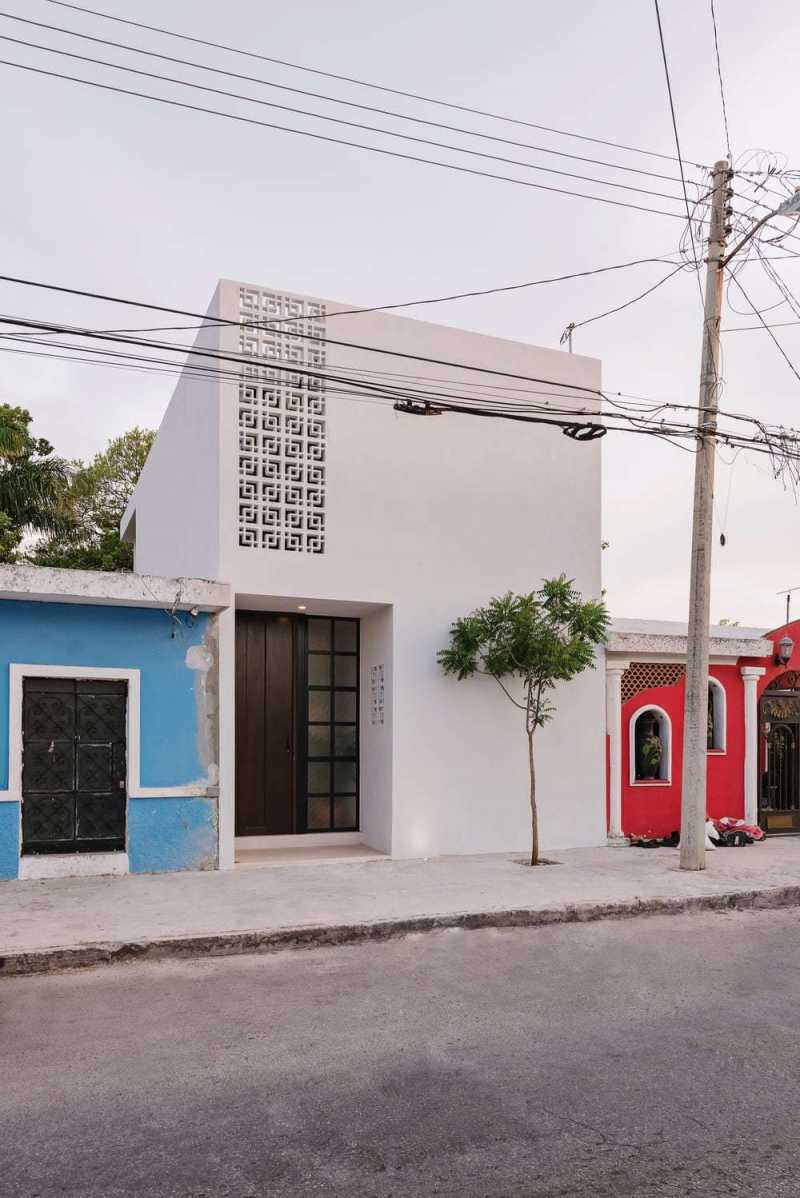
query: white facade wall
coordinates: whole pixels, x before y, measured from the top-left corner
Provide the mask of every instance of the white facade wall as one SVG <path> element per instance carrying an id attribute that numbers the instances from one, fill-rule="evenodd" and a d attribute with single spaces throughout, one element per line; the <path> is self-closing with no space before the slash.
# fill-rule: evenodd
<path id="1" fill-rule="evenodd" d="M 196 358 L 197 369 L 181 374 L 122 525 L 124 534 L 135 537 L 135 561 L 150 563 L 152 574 L 220 579 L 220 428 L 222 417 L 219 383 L 214 372 L 206 374 L 202 367 L 214 369 L 213 360 Z M 193 343 L 196 348 L 219 350 L 218 330 L 201 330 Z M 209 306 L 208 317 L 218 314 L 219 289 Z M 135 514 L 135 528 L 127 527 Z"/>
<path id="2" fill-rule="evenodd" d="M 131 506 L 136 513 L 137 570 L 215 575 L 231 584 L 239 607 L 294 611 L 302 603 L 310 614 L 359 614 L 362 619 L 361 810 L 364 839 L 382 850 L 411 856 L 524 849 L 529 837 L 526 742 L 520 716 L 490 678 L 457 682 L 444 677 L 434 658 L 454 619 L 499 593 L 532 590 L 546 577 L 566 573 L 587 597 L 600 595 L 600 443 L 576 444 L 555 428 L 451 414 L 424 419 L 394 412 L 390 402 L 345 398 L 328 385 L 324 554 L 239 547 L 238 387 L 234 382 L 181 382 Z M 380 313 L 327 319 L 327 371 L 352 376 L 358 371 L 392 372 L 373 376 L 380 384 L 438 386 L 455 394 L 462 388 L 490 385 L 523 402 L 544 402 L 548 393 L 592 409 L 591 396 L 568 388 L 601 386 L 598 361 Z M 605 843 L 603 671 L 591 671 L 557 693 L 558 716 L 537 738 L 541 836 L 544 849 Z M 331 338 L 553 381 L 552 387 L 392 357 L 332 344 Z M 374 728 L 366 717 L 371 667 L 384 665 L 386 688 L 385 724 Z M 238 320 L 241 285 L 224 281 L 215 295 L 214 312 Z M 239 351 L 239 329 L 227 327 L 217 334 L 222 352 Z M 221 773 L 222 802 L 232 803 L 232 764 Z M 345 306 L 293 295 L 333 312 Z M 233 704 L 232 670 L 222 703 Z M 185 435 L 191 440 L 193 461 L 185 459 Z"/>

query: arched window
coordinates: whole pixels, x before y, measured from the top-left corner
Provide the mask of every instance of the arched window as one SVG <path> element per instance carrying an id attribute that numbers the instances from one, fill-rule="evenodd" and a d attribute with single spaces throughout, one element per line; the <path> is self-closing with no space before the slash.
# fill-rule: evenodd
<path id="1" fill-rule="evenodd" d="M 630 772 L 632 784 L 642 784 L 669 781 L 671 777 L 671 720 L 662 708 L 650 706 L 641 708 L 634 714 L 630 722 Z"/>
<path id="2" fill-rule="evenodd" d="M 709 677 L 708 688 L 708 726 L 707 747 L 708 751 L 724 752 L 726 748 L 726 696 L 724 688 L 717 678 Z"/>

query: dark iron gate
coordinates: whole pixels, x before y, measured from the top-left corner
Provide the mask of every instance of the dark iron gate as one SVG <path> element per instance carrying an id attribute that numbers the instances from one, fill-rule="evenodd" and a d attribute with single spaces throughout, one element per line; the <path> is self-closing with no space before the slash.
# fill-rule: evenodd
<path id="1" fill-rule="evenodd" d="M 760 824 L 770 832 L 800 832 L 800 697 L 795 693 L 779 693 L 767 691 L 761 701 L 760 720 L 763 739 L 763 762 L 760 807 Z"/>
<path id="2" fill-rule="evenodd" d="M 30 677 L 23 681 L 22 853 L 26 854 L 118 850 L 125 848 L 126 788 L 126 726 L 127 684 L 123 681 L 92 680 Z"/>

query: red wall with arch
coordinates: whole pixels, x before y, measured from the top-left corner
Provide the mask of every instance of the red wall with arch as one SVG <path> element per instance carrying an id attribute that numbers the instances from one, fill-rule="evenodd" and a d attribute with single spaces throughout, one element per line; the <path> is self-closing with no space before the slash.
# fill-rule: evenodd
<path id="1" fill-rule="evenodd" d="M 683 714 L 685 678 L 672 685 L 642 690 L 622 705 L 622 828 L 626 836 L 667 836 L 680 827 L 680 809 L 683 748 Z M 742 818 L 744 813 L 744 725 L 743 684 L 738 665 L 711 666 L 710 675 L 723 684 L 726 702 L 726 743 L 724 751 L 709 751 L 708 756 L 708 814 L 716 818 L 727 816 Z M 630 737 L 631 721 L 637 711 L 651 706 L 663 709 L 671 722 L 671 772 L 669 781 L 631 783 Z"/>

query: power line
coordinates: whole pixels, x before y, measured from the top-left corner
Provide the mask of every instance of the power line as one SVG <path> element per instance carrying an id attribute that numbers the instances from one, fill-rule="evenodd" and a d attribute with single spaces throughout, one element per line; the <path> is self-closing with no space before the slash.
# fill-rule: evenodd
<path id="1" fill-rule="evenodd" d="M 501 400 L 468 401 L 459 396 L 454 397 L 440 390 L 411 391 L 322 371 L 246 355 L 225 354 L 203 349 L 188 348 L 190 355 L 265 370 L 275 370 L 303 379 L 329 382 L 395 400 L 405 404 L 419 404 L 423 398 L 429 407 L 432 399 L 442 410 L 474 414 L 499 416 L 536 423 L 551 424 L 572 430 L 597 427 L 598 411 L 584 408 L 560 410 L 549 405 L 522 405 Z M 113 337 L 88 330 L 72 330 L 67 326 L 60 326 L 62 331 L 92 338 L 137 346 L 186 353 L 187 348 L 147 341 Z M 625 416 L 633 431 L 650 432 L 652 423 L 638 417 L 638 425 L 648 423 L 648 428 L 632 427 L 637 424 L 637 417 Z M 3 317 L 2 322 L 28 327 L 39 327 L 39 322 Z M 693 427 L 686 425 L 686 432 L 672 423 L 668 428 L 671 435 L 694 435 Z M 602 398 L 601 392 L 571 384 L 560 384 L 553 382 L 552 386 L 567 386 L 573 390 L 588 391 Z M 236 379 L 244 385 L 258 385 L 259 379 L 240 375 Z M 554 398 L 565 398 L 575 402 L 578 397 L 552 392 Z M 479 369 L 484 373 L 503 375 L 507 373 L 488 369 L 467 367 L 466 369 Z M 558 414 L 569 416 L 570 420 L 562 421 L 552 418 Z M 189 370 L 206 369 L 190 362 Z M 42 328 L 52 330 L 58 326 L 41 323 Z M 527 415 L 533 413 L 546 414 L 546 419 Z M 577 416 L 592 417 L 587 421 L 575 421 Z M 662 429 L 665 422 L 656 422 L 657 429 Z M 611 417 L 619 419 L 619 414 L 610 413 Z M 530 376 L 510 376 L 526 379 Z M 548 382 L 548 380 L 530 379 L 534 381 Z M 408 412 L 417 409 L 405 407 Z"/>
<path id="2" fill-rule="evenodd" d="M 68 342 L 51 342 L 9 335 L 8 340 L 64 349 L 71 355 L 63 359 L 69 361 L 78 353 L 149 364 L 169 366 L 174 373 L 188 372 L 232 379 L 247 385 L 258 385 L 263 381 L 251 372 L 272 370 L 320 380 L 345 383 L 395 397 L 400 395 L 406 398 L 455 398 L 462 402 L 481 400 L 501 410 L 508 408 L 526 411 L 560 411 L 550 401 L 554 399 L 567 399 L 572 404 L 582 402 L 574 391 L 587 389 L 568 383 L 546 382 L 547 391 L 467 383 L 455 379 L 350 367 L 350 375 L 344 377 L 321 368 L 309 370 L 273 357 L 225 353 L 179 345 L 111 336 L 98 330 L 80 330 L 72 326 L 47 324 L 42 328 L 128 346 L 179 352 L 237 365 L 238 371 L 189 361 L 183 368 L 173 360 L 102 347 L 76 346 Z M 649 417 L 665 410 L 700 411 L 699 406 L 667 400 L 652 400 L 619 392 L 610 393 L 604 390 L 590 392 L 630 417 Z M 764 427 L 763 422 L 744 414 L 721 410 L 719 415 Z M 547 403 L 524 404 L 509 393 L 544 396 Z M 0 321 L 27 327 L 38 327 L 38 322 L 20 318 L 0 317 Z M 597 415 L 597 408 L 562 409 L 569 414 Z M 450 391 L 442 392 L 442 385 L 469 393 L 455 396 Z M 434 389 L 411 385 L 428 381 L 436 385 Z M 506 393 L 487 397 L 486 392 L 506 391 Z M 570 395 L 552 388 L 568 387 Z M 369 377 L 352 379 L 352 373 Z M 401 380 L 386 383 L 382 379 Z M 621 402 L 625 398 L 636 402 Z"/>
<path id="3" fill-rule="evenodd" d="M 659 39 L 665 75 L 672 124 L 685 203 L 689 234 L 695 266 L 698 273 L 700 268 L 692 226 L 692 213 L 690 208 L 684 170 L 683 160 L 674 103 L 666 48 L 659 5 L 659 0 L 654 0 Z M 703 302 L 702 289 L 698 274 L 698 286 L 700 293 L 701 305 Z"/>
<path id="4" fill-rule="evenodd" d="M 627 190 L 642 194 L 680 202 L 680 197 L 651 189 L 576 173 L 456 145 L 370 125 L 238 93 L 96 58 L 1 34 L 0 39 L 18 45 L 60 55 L 83 62 L 179 86 L 278 110 L 284 112 L 374 133 L 422 145 L 479 158 L 593 183 Z"/>
<path id="5" fill-rule="evenodd" d="M 394 389 L 379 384 L 344 378 L 319 371 L 311 371 L 276 362 L 271 359 L 219 353 L 194 347 L 111 335 L 98 331 L 71 327 L 60 324 L 10 318 L 6 318 L 5 322 L 26 328 L 36 329 L 46 332 L 65 333 L 69 336 L 76 336 L 164 352 L 177 353 L 186 353 L 192 358 L 200 357 L 233 364 L 242 367 L 249 366 L 319 379 L 328 378 L 335 382 L 344 382 L 348 385 L 362 390 L 377 387 L 382 391 L 396 395 L 396 383 Z M 408 354 L 379 347 L 330 340 L 334 344 L 340 344 L 350 348 L 408 359 L 480 374 L 513 379 L 517 381 L 538 383 L 550 388 L 566 386 L 554 380 L 514 374 L 490 368 Z M 193 312 L 111 296 L 6 276 L 0 276 L 5 281 L 108 302 L 203 319 Z M 615 402 L 604 391 L 575 384 L 565 384 L 572 392 L 581 391 L 610 402 Z M 429 398 L 438 394 L 423 390 L 410 391 L 406 389 L 403 397 L 424 395 Z M 218 323 L 239 328 L 248 328 L 248 322 L 230 320 Z M 207 369 L 190 360 L 186 369 L 195 371 Z M 752 419 L 731 413 L 720 413 L 736 419 Z M 551 391 L 542 393 L 557 399 L 560 393 Z M 575 402 L 577 395 L 561 396 Z M 656 404 L 656 409 L 675 405 L 670 404 Z M 689 410 L 695 410 L 692 405 L 680 405 Z M 82 352 L 86 352 L 85 347 L 78 347 Z M 318 340 L 313 337 L 306 337 L 311 340 Z M 357 373 L 377 373 L 361 371 Z M 459 387 L 465 384 L 455 383 Z"/>
<path id="6" fill-rule="evenodd" d="M 694 435 L 694 426 L 653 421 L 634 414 L 577 408 L 570 408 L 489 401 L 453 396 L 441 389 L 416 391 L 375 386 L 357 394 L 335 386 L 326 388 L 326 393 L 347 398 L 378 402 L 392 400 L 430 407 L 431 399 L 445 410 L 473 414 L 484 414 L 515 419 L 532 414 L 570 417 L 569 425 L 574 427 L 576 416 L 590 416 L 594 422 L 597 418 L 624 420 L 628 422 L 627 426 L 609 425 L 613 431 L 655 431 L 667 427 L 672 435 Z M 149 373 L 176 374 L 198 379 L 217 378 L 223 381 L 231 380 L 246 385 L 258 385 L 259 380 L 235 371 L 193 364 L 167 369 L 148 368 L 138 364 L 164 361 L 141 355 L 130 355 L 102 349 L 83 351 L 101 355 L 134 359 L 132 363 L 107 361 L 103 358 L 86 358 L 77 354 L 57 354 L 30 350 L 26 349 L 0 347 L 0 351 L 35 357 L 120 369 L 130 369 Z M 353 380 L 334 380 L 341 381 L 353 386 Z M 685 407 L 671 404 L 667 407 Z M 561 396 L 567 400 L 575 397 Z M 373 389 L 377 394 L 369 395 Z"/>
<path id="7" fill-rule="evenodd" d="M 493 405 L 535 410 L 551 410 L 551 399 L 565 399 L 575 403 L 584 402 L 576 395 L 552 389 L 556 387 L 572 387 L 567 383 L 551 383 L 548 390 L 525 388 L 503 388 L 487 384 L 468 384 L 458 380 L 349 367 L 347 379 L 363 387 L 373 386 L 394 395 L 401 394 L 405 397 L 428 397 L 442 394 L 442 385 L 460 392 L 456 397 L 448 392 L 451 398 L 468 399 L 479 398 Z M 53 342 L 30 336 L 7 334 L 5 340 L 30 345 L 64 349 L 70 355 L 80 353 L 171 367 L 169 373 L 181 374 L 183 370 L 214 377 L 230 378 L 245 384 L 260 382 L 255 376 L 242 373 L 242 368 L 269 370 L 274 369 L 292 373 L 294 368 L 275 358 L 242 354 L 233 357 L 229 355 L 221 360 L 234 362 L 241 368 L 237 371 L 190 361 L 183 366 L 173 360 L 101 347 L 77 345 L 67 342 Z M 213 350 L 207 353 L 184 346 L 171 346 L 148 341 L 125 341 L 121 344 L 192 353 L 216 359 L 219 355 Z M 526 396 L 544 396 L 548 402 L 527 405 L 508 395 L 509 391 Z M 331 375 L 319 367 L 316 372 L 300 371 L 315 379 L 343 381 L 340 375 Z M 93 334 L 113 342 L 119 339 L 107 337 L 98 330 L 91 330 Z M 438 384 L 435 390 L 417 384 L 426 382 Z M 635 405 L 621 404 L 621 408 L 635 410 Z M 672 405 L 653 405 L 652 411 Z M 595 409 L 584 407 L 579 412 L 590 413 Z M 71 356 L 61 355 L 65 361 L 73 360 Z M 569 408 L 570 414 L 576 414 L 577 409 Z M 500 391 L 497 396 L 486 393 Z M 354 380 L 351 375 L 364 376 Z"/>
<path id="8" fill-rule="evenodd" d="M 360 103 L 322 93 L 294 87 L 257 77 L 153 51 L 110 39 L 102 38 L 55 25 L 37 21 L 0 11 L 0 16 L 27 25 L 62 33 L 101 45 L 106 45 L 132 53 L 197 69 L 283 91 L 393 118 L 516 147 L 532 150 L 625 172 L 638 174 L 672 182 L 680 182 L 676 176 L 610 162 L 503 137 L 398 112 L 393 110 Z M 70 52 L 19 40 L 21 44 L 66 55 Z M 116 64 L 88 58 L 84 60 L 123 69 Z M 5 40 L 18 40 L 6 36 Z M 248 99 L 253 97 L 236 97 Z"/>
<path id="9" fill-rule="evenodd" d="M 726 141 L 727 152 L 729 163 L 733 162 L 728 122 L 727 110 L 720 56 L 714 0 L 710 0 L 710 9 L 713 27 L 716 61 Z"/>
<path id="10" fill-rule="evenodd" d="M 427 164 L 454 171 L 510 183 L 520 186 L 591 200 L 608 205 L 633 209 L 683 220 L 679 214 L 585 193 L 581 193 L 467 167 L 359 143 L 222 111 L 99 82 L 85 79 L 8 60 L 0 59 L 0 64 L 43 76 L 69 81 L 100 90 L 139 98 L 176 108 L 213 115 L 238 122 L 306 137 L 315 140 L 359 149 L 402 160 Z"/>
<path id="11" fill-rule="evenodd" d="M 570 322 L 561 339 L 562 345 L 565 340 L 569 331 L 574 331 L 589 324 L 626 309 L 646 297 L 666 283 L 681 271 L 685 270 L 687 265 L 682 262 L 674 269 L 647 289 L 621 304 L 577 323 Z"/>
<path id="12" fill-rule="evenodd" d="M 204 321 L 206 316 L 188 310 L 178 309 L 131 299 L 12 276 L 0 276 L 0 281 L 40 289 L 151 311 L 157 311 Z M 439 365 L 538 383 L 551 384 L 553 380 L 536 378 L 455 362 L 450 362 L 381 348 L 342 341 L 327 337 L 323 340 L 329 344 Z M 257 328 L 261 327 L 258 322 L 219 319 L 217 323 L 220 327 Z M 310 334 L 292 330 L 292 336 L 306 340 L 321 341 Z M 72 333 L 77 331 L 64 326 L 55 325 L 53 330 Z M 595 388 L 579 387 L 576 389 L 599 394 Z M 46 327 L 30 321 L 31 328 Z"/>
<path id="13" fill-rule="evenodd" d="M 350 373 L 368 377 L 356 380 L 361 385 L 373 383 L 385 394 L 417 399 L 452 398 L 472 402 L 482 401 L 501 410 L 508 408 L 524 411 L 552 411 L 576 415 L 601 415 L 650 418 L 666 410 L 696 412 L 702 410 L 696 405 L 667 400 L 655 400 L 620 392 L 602 391 L 602 400 L 618 411 L 611 413 L 592 408 L 559 408 L 549 401 L 556 399 L 580 402 L 577 396 L 559 391 L 508 387 L 500 389 L 497 385 L 468 383 L 434 376 L 371 370 L 349 367 Z M 253 375 L 237 370 L 192 362 L 182 365 L 170 359 L 103 347 L 79 346 L 66 342 L 53 342 L 21 335 L 7 335 L 5 339 L 28 347 L 32 345 L 67 350 L 64 354 L 30 352 L 30 356 L 45 357 L 67 362 L 77 361 L 100 366 L 133 368 L 145 364 L 152 369 L 147 372 L 235 381 L 244 385 L 258 385 L 264 381 Z M 243 358 L 244 367 L 268 370 L 278 363 L 278 358 Z M 727 418 L 764 427 L 762 422 L 745 414 L 720 409 L 719 414 Z M 546 403 L 522 403 L 516 395 L 546 397 Z M 0 346 L 0 350 L 25 354 L 23 349 L 13 350 L 7 346 Z M 417 384 L 435 383 L 434 390 Z M 486 394 L 503 390 L 499 397 Z M 447 385 L 448 392 L 442 392 L 442 385 Z M 453 389 L 463 393 L 454 397 Z M 323 373 L 314 378 L 328 378 Z M 384 383 L 385 379 L 401 381 Z"/>
<path id="14" fill-rule="evenodd" d="M 170 37 L 323 77 L 449 109 L 568 137 L 668 161 L 678 161 L 674 156 L 585 135 L 578 134 L 539 124 L 519 118 L 494 113 L 450 101 L 446 101 L 332 72 L 306 66 L 226 44 L 200 38 L 163 27 L 151 25 L 61 0 L 46 0 L 51 4 Z M 707 170 L 706 164 L 692 163 L 697 169 Z"/>
<path id="15" fill-rule="evenodd" d="M 304 370 L 269 358 L 238 354 L 225 354 L 191 346 L 131 338 L 96 330 L 83 329 L 54 322 L 40 322 L 26 319 L 2 317 L 0 321 L 45 332 L 53 332 L 137 347 L 210 358 L 217 361 L 307 375 L 313 378 L 329 377 L 324 372 Z M 326 342 L 350 348 L 481 374 L 540 384 L 548 388 L 567 387 L 571 392 L 580 391 L 610 402 L 617 402 L 604 390 L 497 370 L 492 368 L 410 354 L 377 346 L 363 345 L 326 338 Z M 0 276 L 1 281 L 127 306 L 203 319 L 194 312 L 115 296 L 10 276 Z M 629 398 L 653 405 L 653 410 L 671 407 L 694 411 L 699 410 L 696 406 L 663 401 L 650 401 L 637 395 Z M 350 368 L 357 373 L 379 375 L 386 377 L 418 379 L 423 376 L 411 376 L 388 372 Z M 244 329 L 261 326 L 245 320 L 220 320 L 218 325 Z M 537 394 L 574 400 L 578 397 L 548 390 Z M 720 414 L 735 419 L 752 419 L 735 413 L 721 411 Z M 293 332 L 291 336 L 316 341 L 321 339 Z M 468 383 L 450 380 L 448 386 L 467 387 Z M 500 389 L 484 382 L 479 385 L 484 391 Z M 186 369 L 208 369 L 190 362 Z M 76 347 L 83 353 L 87 347 Z M 99 350 L 105 354 L 113 351 Z"/>
<path id="16" fill-rule="evenodd" d="M 323 379 L 342 386 L 326 387 L 326 392 L 339 397 L 366 402 L 393 401 L 396 409 L 407 412 L 428 412 L 432 410 L 512 420 L 558 427 L 574 439 L 593 439 L 607 431 L 622 431 L 654 436 L 693 453 L 690 447 L 680 445 L 674 438 L 697 439 L 696 426 L 616 412 L 534 405 L 454 397 L 441 389 L 416 391 L 318 373 L 259 359 L 248 359 L 256 369 L 278 369 L 319 381 Z M 720 429 L 718 435 L 723 444 L 766 454 L 770 457 L 776 476 L 800 460 L 800 434 L 795 430 L 770 428 L 754 418 L 728 413 L 719 413 L 757 425 L 759 436 L 739 434 L 729 429 Z M 243 385 L 259 385 L 259 379 L 241 372 L 189 363 L 182 371 L 167 370 L 162 373 L 182 373 L 192 378 L 214 377 L 233 380 Z M 129 358 L 137 362 L 153 363 L 162 360 L 103 349 L 87 352 L 114 358 Z M 92 364 L 129 368 L 127 363 L 96 361 Z M 61 355 L 39 354 L 26 348 L 20 353 L 51 358 Z M 70 355 L 66 360 L 89 364 L 90 359 Z M 206 351 L 191 351 L 205 357 L 226 358 Z M 687 408 L 691 406 L 668 403 L 660 407 Z M 625 424 L 607 422 L 621 419 Z M 590 419 L 576 420 L 579 415 Z M 575 396 L 562 396 L 573 401 Z M 598 419 L 606 423 L 599 426 Z"/>
<path id="17" fill-rule="evenodd" d="M 781 345 L 771 328 L 764 320 L 759 310 L 753 303 L 739 280 L 736 274 L 731 274 L 731 279 L 736 285 L 746 301 L 765 329 L 781 355 L 798 381 L 800 381 L 800 373 Z"/>
<path id="18" fill-rule="evenodd" d="M 603 431 L 624 432 L 653 436 L 685 451 L 695 452 L 690 446 L 682 445 L 674 438 L 697 439 L 695 425 L 639 418 L 625 414 L 569 408 L 553 408 L 541 405 L 527 406 L 459 400 L 455 404 L 441 391 L 408 392 L 379 387 L 357 392 L 350 390 L 356 381 L 343 379 L 344 387 L 327 387 L 326 393 L 352 401 L 386 405 L 391 400 L 396 410 L 410 412 L 434 410 L 559 427 L 575 440 L 592 439 Z M 800 461 L 800 435 L 795 430 L 771 429 L 753 417 L 732 416 L 754 424 L 760 429 L 761 436 L 746 436 L 727 429 L 719 429 L 719 440 L 730 447 L 765 454 L 772 459 L 774 473 L 776 456 L 780 454 L 790 463 Z M 202 379 L 210 377 L 235 381 L 244 385 L 258 385 L 259 380 L 235 371 L 192 365 L 183 368 L 161 370 L 125 363 L 89 359 L 75 355 L 70 356 L 0 347 L 0 351 L 40 358 L 55 359 L 116 369 L 129 369 L 146 373 L 180 374 L 185 377 Z M 159 361 L 140 355 L 124 355 L 101 349 L 93 352 L 114 357 L 132 357 L 138 362 Z M 685 408 L 691 405 L 668 403 L 666 407 Z M 624 424 L 610 424 L 608 419 L 625 420 Z M 580 416 L 589 416 L 589 420 L 575 420 Z M 596 422 L 600 419 L 606 421 L 602 426 Z"/>
<path id="19" fill-rule="evenodd" d="M 483 297 L 603 274 L 637 265 L 655 263 L 672 264 L 672 260 L 666 257 L 639 259 L 613 265 L 515 284 L 402 302 L 326 312 L 325 319 L 329 320 L 341 316 L 360 315 L 419 306 L 432 305 L 469 298 Z M 205 319 L 200 324 L 106 329 L 102 330 L 110 333 L 193 331 L 221 327 L 220 322 Z M 283 316 L 269 319 L 262 322 L 249 322 L 249 327 L 268 329 L 275 325 L 307 320 L 307 316 Z M 8 277 L 0 276 L 1 281 Z"/>
<path id="20" fill-rule="evenodd" d="M 793 320 L 782 322 L 765 322 L 757 325 L 739 326 L 731 326 L 722 330 L 723 332 L 727 333 L 743 331 L 760 331 L 779 328 L 790 327 L 796 327 L 800 324 L 800 320 Z"/>
<path id="21" fill-rule="evenodd" d="M 55 323 L 4 316 L 0 316 L 0 323 L 87 338 L 212 358 L 216 360 L 262 364 L 264 360 L 245 354 L 222 353 L 194 346 L 178 345 L 168 342 L 157 342 Z M 293 330 L 291 336 L 322 344 L 331 344 L 363 352 L 380 354 L 460 370 L 549 386 L 568 386 L 574 390 L 597 396 L 603 395 L 599 389 L 576 384 L 566 384 L 553 380 L 466 363 L 449 361 L 387 348 L 341 341 L 330 338 L 320 338 Z M 277 364 L 270 359 L 267 364 L 272 368 L 282 372 L 317 377 L 329 377 L 322 372 L 305 370 L 290 364 Z M 226 320 L 225 324 L 241 328 L 245 322 Z M 135 305 L 157 310 L 154 305 Z M 192 313 L 181 313 L 185 315 L 196 315 Z"/>

